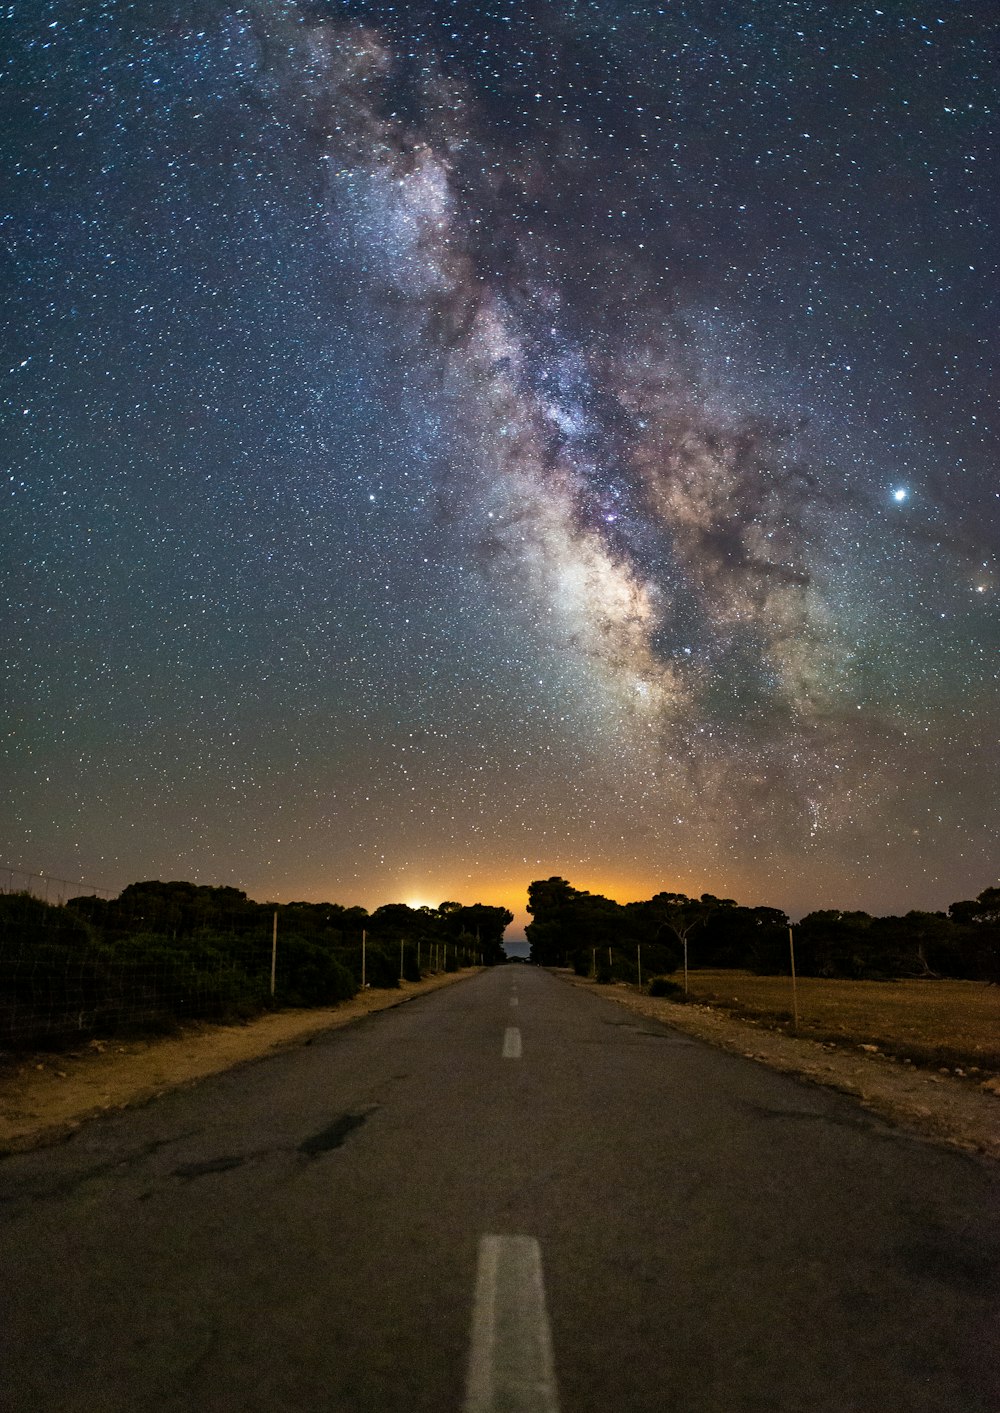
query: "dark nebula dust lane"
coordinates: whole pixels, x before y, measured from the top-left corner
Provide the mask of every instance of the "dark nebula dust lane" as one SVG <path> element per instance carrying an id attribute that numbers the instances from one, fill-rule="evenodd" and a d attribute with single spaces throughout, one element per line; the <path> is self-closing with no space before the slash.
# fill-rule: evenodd
<path id="1" fill-rule="evenodd" d="M 12 449 L 3 539 L 11 685 L 2 848 L 24 866 L 122 883 L 149 875 L 238 882 L 256 895 L 434 902 L 442 895 L 511 900 L 530 878 L 554 871 L 619 895 L 677 886 L 796 906 L 940 907 L 991 882 L 996 869 L 997 652 L 996 217 L 988 179 L 995 148 L 996 28 L 989 4 L 850 7 L 796 0 L 637 6 L 299 3 L 38 5 L 11 11 L 2 116 L 9 345 L 3 404 Z"/>

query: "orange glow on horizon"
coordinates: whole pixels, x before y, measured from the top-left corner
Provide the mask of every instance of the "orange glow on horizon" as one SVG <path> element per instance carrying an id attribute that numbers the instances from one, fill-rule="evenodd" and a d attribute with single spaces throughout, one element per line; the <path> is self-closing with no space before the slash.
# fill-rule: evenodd
<path id="1" fill-rule="evenodd" d="M 349 889 L 337 884 L 294 885 L 279 890 L 267 889 L 268 897 L 276 901 L 334 902 L 346 906 L 361 906 L 371 912 L 386 904 L 403 903 L 415 909 L 425 906 L 435 908 L 445 901 L 455 901 L 467 906 L 477 903 L 508 908 L 515 916 L 507 931 L 507 940 L 519 940 L 531 918 L 527 911 L 527 890 L 530 882 L 551 877 L 563 877 L 577 890 L 605 896 L 621 903 L 644 900 L 661 891 L 683 892 L 696 895 L 712 890 L 709 885 L 688 875 L 656 876 L 651 873 L 616 873 L 585 869 L 556 861 L 514 873 L 508 869 L 497 875 L 484 873 L 450 884 L 423 877 L 405 884 L 393 879 L 383 889 L 374 884 Z"/>
<path id="2" fill-rule="evenodd" d="M 520 941 L 531 918 L 527 911 L 528 883 L 553 877 L 564 877 L 574 888 L 624 903 L 648 899 L 662 891 L 679 892 L 695 897 L 707 892 L 747 907 L 767 906 L 783 910 L 793 922 L 810 912 L 825 908 L 856 908 L 876 914 L 887 911 L 871 881 L 846 868 L 840 878 L 811 878 L 805 860 L 784 859 L 759 872 L 708 866 L 702 875 L 636 866 L 619 871 L 608 865 L 589 868 L 580 861 L 540 860 L 525 865 L 521 860 L 498 860 L 494 872 L 470 868 L 467 862 L 433 872 L 415 867 L 384 870 L 346 884 L 335 879 L 320 881 L 302 876 L 278 881 L 273 875 L 254 878 L 198 878 L 192 881 L 215 885 L 223 883 L 240 888 L 254 901 L 332 903 L 345 907 L 360 906 L 371 912 L 386 904 L 403 903 L 412 908 L 437 907 L 444 901 L 507 907 L 515 917 L 506 934 L 507 941 Z M 945 907 L 952 899 L 947 893 L 936 899 L 914 897 L 909 906 L 927 909 Z"/>

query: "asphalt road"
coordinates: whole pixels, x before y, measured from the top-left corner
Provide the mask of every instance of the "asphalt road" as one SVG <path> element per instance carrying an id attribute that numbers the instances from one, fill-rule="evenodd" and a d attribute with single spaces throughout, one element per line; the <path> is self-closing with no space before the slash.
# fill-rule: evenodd
<path id="1" fill-rule="evenodd" d="M 998 1173 L 987 1161 L 948 1152 L 889 1128 L 847 1100 L 719 1052 L 528 966 L 502 967 L 154 1102 L 86 1125 L 66 1144 L 0 1162 L 3 1408 L 81 1413 L 152 1410 L 433 1413 L 646 1413 L 995 1413 L 1000 1407 Z"/>

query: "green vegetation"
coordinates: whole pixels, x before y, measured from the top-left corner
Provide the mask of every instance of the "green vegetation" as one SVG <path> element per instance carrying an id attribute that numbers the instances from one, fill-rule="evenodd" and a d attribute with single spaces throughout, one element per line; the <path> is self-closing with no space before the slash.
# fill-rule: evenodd
<path id="1" fill-rule="evenodd" d="M 644 979 L 669 976 L 681 964 L 686 949 L 689 968 L 741 969 L 762 975 L 783 975 L 790 971 L 787 915 L 776 908 L 739 906 L 734 900 L 663 892 L 646 901 L 623 904 L 573 888 L 565 879 L 555 877 L 530 884 L 528 937 L 533 961 L 546 965 L 569 966 L 600 981 L 637 981 L 640 964 Z M 818 911 L 805 916 L 794 928 L 797 972 L 804 977 L 886 980 L 900 978 L 948 978 L 1000 982 L 1000 887 L 990 887 L 973 900 L 954 902 L 946 913 L 910 912 L 903 916 L 874 917 L 864 912 Z"/>
<path id="2" fill-rule="evenodd" d="M 424 973 L 505 961 L 501 938 L 513 915 L 503 908 L 445 902 L 438 909 L 388 905 L 373 911 L 327 903 L 260 904 L 233 887 L 203 887 L 185 882 L 132 883 L 117 898 L 81 897 L 55 907 L 24 893 L 0 895 L 0 1043 L 12 1048 L 60 1044 L 124 1029 L 164 1029 L 184 1019 L 237 1019 L 271 1006 L 320 1006 L 351 998 L 363 983 L 380 988 L 398 988 L 400 977 L 416 982 Z M 271 996 L 271 967 L 275 914 L 277 919 L 275 990 Z"/>

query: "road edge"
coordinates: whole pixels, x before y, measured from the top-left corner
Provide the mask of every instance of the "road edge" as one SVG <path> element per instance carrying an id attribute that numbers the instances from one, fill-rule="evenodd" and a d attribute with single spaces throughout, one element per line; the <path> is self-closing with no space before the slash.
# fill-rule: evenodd
<path id="1" fill-rule="evenodd" d="M 601 985 L 558 968 L 545 968 L 558 979 L 591 992 L 596 998 L 614 1003 L 737 1056 L 850 1097 L 879 1118 L 937 1144 L 995 1161 L 1000 1160 L 1000 1098 L 950 1075 L 934 1074 L 918 1068 L 896 1069 L 883 1055 L 856 1052 L 742 1022 L 717 1009 L 700 1002 L 683 1005 L 641 994 L 634 987 Z"/>
<path id="2" fill-rule="evenodd" d="M 63 1142 L 87 1122 L 109 1112 L 145 1105 L 174 1090 L 190 1087 L 211 1076 L 270 1057 L 312 1040 L 317 1035 L 344 1027 L 479 974 L 485 968 L 475 967 L 401 984 L 399 990 L 369 990 L 333 1007 L 267 1012 L 248 1021 L 234 1024 L 193 1023 L 170 1036 L 90 1041 L 83 1054 L 52 1053 L 24 1056 L 24 1064 L 0 1078 L 0 1157 Z"/>

